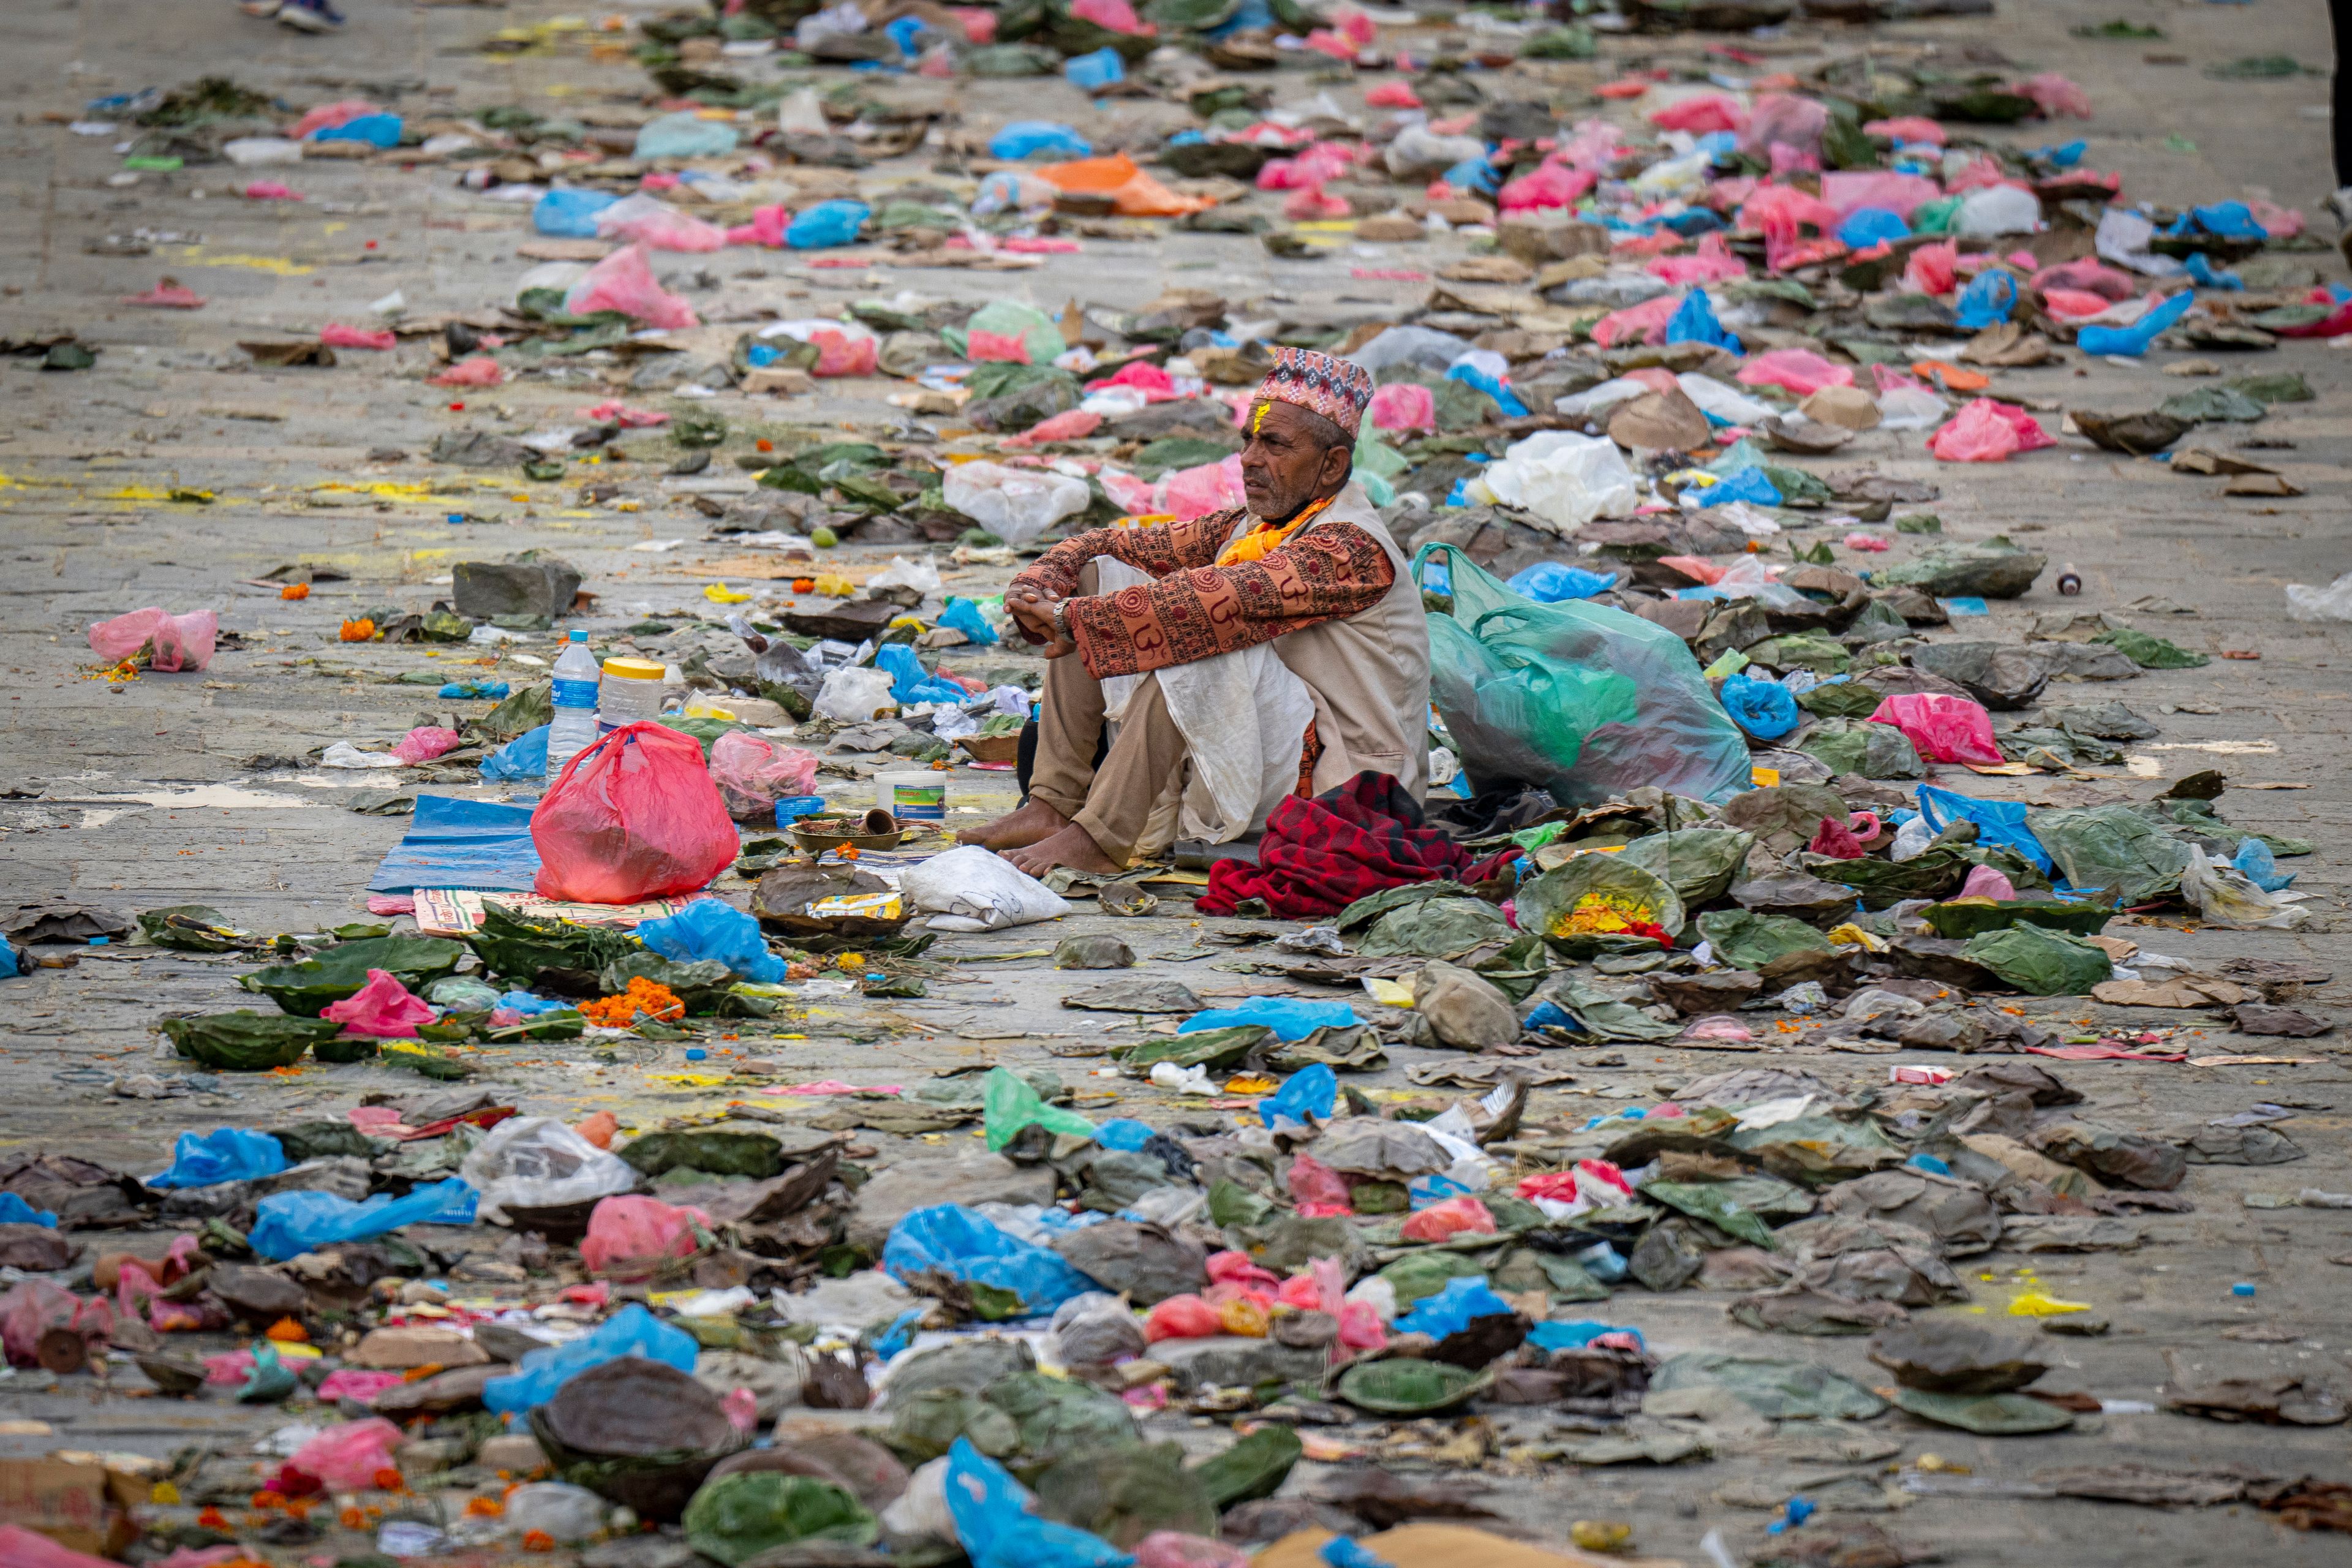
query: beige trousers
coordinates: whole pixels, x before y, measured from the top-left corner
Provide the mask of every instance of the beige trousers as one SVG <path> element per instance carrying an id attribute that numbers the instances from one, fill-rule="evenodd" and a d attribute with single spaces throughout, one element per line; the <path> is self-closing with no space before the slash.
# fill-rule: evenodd
<path id="1" fill-rule="evenodd" d="M 1104 727 L 1106 703 L 1102 686 L 1073 654 L 1047 661 L 1031 794 L 1080 826 L 1107 856 L 1126 865 L 1162 794 L 1184 763 L 1188 749 L 1156 679 L 1142 680 L 1121 716 L 1118 732 L 1098 769 L 1093 764 Z"/>

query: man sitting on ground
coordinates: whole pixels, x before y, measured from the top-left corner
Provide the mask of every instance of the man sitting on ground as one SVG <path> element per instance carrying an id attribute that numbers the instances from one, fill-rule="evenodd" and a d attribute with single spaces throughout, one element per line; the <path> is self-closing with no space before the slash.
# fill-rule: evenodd
<path id="1" fill-rule="evenodd" d="M 1351 473 L 1357 430 L 1373 387 L 1361 366 L 1321 353 L 1281 348 L 1246 416 L 1241 459 L 1247 506 L 1181 521 L 1090 531 L 1059 543 L 1012 581 L 1004 603 L 1027 640 L 1048 658 L 1035 767 L 1028 801 L 1015 812 L 960 837 L 995 850 L 1032 875 L 1059 865 L 1103 874 L 1124 868 L 1155 805 L 1189 755 L 1186 735 L 1154 673 L 1267 645 L 1313 698 L 1297 770 L 1301 793 L 1321 793 L 1368 769 L 1395 776 L 1417 798 L 1424 793 L 1430 654 L 1424 610 L 1406 561 Z M 1105 679 L 1146 675 L 1118 713 L 1117 736 L 1097 767 L 1106 715 Z M 1138 569 L 1152 581 L 1105 594 L 1091 591 L 1104 556 Z"/>

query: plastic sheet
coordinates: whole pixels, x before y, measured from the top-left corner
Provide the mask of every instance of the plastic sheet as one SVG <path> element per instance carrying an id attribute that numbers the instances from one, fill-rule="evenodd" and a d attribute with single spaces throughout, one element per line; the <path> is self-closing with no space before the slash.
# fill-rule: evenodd
<path id="1" fill-rule="evenodd" d="M 2129 327 L 2086 326 L 2077 331 L 2076 346 L 2087 354 L 2134 356 L 2144 355 L 2158 335 L 2184 318 L 2196 303 L 2193 292 L 2185 289 L 2145 313 Z"/>
<path id="2" fill-rule="evenodd" d="M 1007 161 L 1019 161 L 1045 153 L 1070 160 L 1092 156 L 1092 144 L 1066 123 L 1038 121 L 1019 121 L 1007 123 L 990 139 L 990 156 Z"/>
<path id="3" fill-rule="evenodd" d="M 603 191 L 558 187 L 548 191 L 532 206 L 533 227 L 540 235 L 562 237 L 592 238 L 598 237 L 597 215 L 616 205 L 620 198 Z"/>
<path id="4" fill-rule="evenodd" d="M 1639 502 L 1640 492 L 1622 454 L 1612 441 L 1564 431 L 1544 431 L 1510 445 L 1501 460 L 1486 466 L 1474 484 L 1497 501 L 1530 511 L 1552 531 L 1563 534 L 1600 517 L 1628 516 Z"/>
<path id="5" fill-rule="evenodd" d="M 469 1225 L 475 1221 L 475 1192 L 463 1180 L 454 1177 L 428 1185 L 419 1185 L 397 1200 L 381 1193 L 360 1204 L 319 1190 L 277 1193 L 260 1200 L 249 1241 L 256 1253 L 273 1260 L 282 1260 L 331 1243 L 369 1239 L 406 1225 L 426 1223 Z"/>
<path id="6" fill-rule="evenodd" d="M 1520 570 L 1509 579 L 1507 585 L 1515 592 L 1541 604 L 1589 598 L 1615 587 L 1616 574 L 1594 573 L 1556 562 L 1539 562 Z"/>
<path id="7" fill-rule="evenodd" d="M 542 896 L 578 902 L 627 903 L 697 891 L 733 863 L 740 847 L 740 837 L 705 764 L 699 742 L 656 722 L 641 721 L 618 728 L 571 759 L 532 813 L 531 834 L 542 863 L 534 886 Z"/>
<path id="8" fill-rule="evenodd" d="M 635 933 L 653 952 L 683 963 L 709 959 L 720 962 L 744 979 L 760 984 L 782 982 L 786 965 L 769 950 L 756 918 L 721 899 L 703 898 L 690 902 L 676 915 L 638 924 Z M 719 746 L 739 735 L 721 736 Z"/>
<path id="9" fill-rule="evenodd" d="M 1392 1326 L 1397 1332 L 1423 1333 L 1441 1340 L 1467 1327 L 1475 1319 L 1496 1315 L 1512 1315 L 1517 1310 L 1494 1291 L 1483 1277 L 1465 1277 L 1449 1279 L 1437 1293 L 1422 1298 L 1410 1313 L 1397 1319 Z"/>
<path id="10" fill-rule="evenodd" d="M 1932 835 L 1958 820 L 1967 820 L 1978 825 L 1977 842 L 1980 847 L 2011 848 L 2023 856 L 2046 875 L 2053 868 L 2048 850 L 2027 825 L 2029 809 L 2024 803 L 1982 800 L 1924 784 L 1917 788 L 1916 800 L 1921 818 Z"/>
<path id="11" fill-rule="evenodd" d="M 1007 544 L 1024 544 L 1064 518 L 1084 511 L 1091 498 L 1084 480 L 1048 470 L 1012 468 L 983 460 L 950 466 L 941 480 L 946 503 Z"/>
<path id="12" fill-rule="evenodd" d="M 709 253 L 723 248 L 728 241 L 725 229 L 680 211 L 651 196 L 640 194 L 625 197 L 595 214 L 593 224 L 596 237 L 642 245 L 649 249 L 677 252 Z"/>
<path id="13" fill-rule="evenodd" d="M 1812 351 L 1801 349 L 1777 349 L 1751 357 L 1735 377 L 1740 384 L 1754 386 L 1779 386 L 1801 398 L 1827 386 L 1843 386 L 1853 384 L 1853 371 L 1849 367 L 1833 363 Z"/>

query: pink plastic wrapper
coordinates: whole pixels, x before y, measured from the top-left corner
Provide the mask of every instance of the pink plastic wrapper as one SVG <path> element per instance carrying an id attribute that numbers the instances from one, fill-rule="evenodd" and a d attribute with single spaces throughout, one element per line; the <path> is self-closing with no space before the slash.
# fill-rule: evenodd
<path id="1" fill-rule="evenodd" d="M 696 1227 L 709 1228 L 709 1215 L 696 1208 L 672 1205 L 648 1196 L 619 1195 L 602 1199 L 592 1213 L 588 1232 L 581 1246 L 582 1259 L 592 1271 L 601 1273 L 650 1272 L 662 1260 L 693 1255 L 699 1244 Z"/>
<path id="2" fill-rule="evenodd" d="M 486 355 L 476 355 L 455 363 L 448 369 L 430 379 L 430 384 L 445 387 L 486 387 L 502 384 L 505 374 L 496 360 Z"/>
<path id="3" fill-rule="evenodd" d="M 1326 194 L 1318 184 L 1295 189 L 1283 205 L 1284 216 L 1293 221 L 1335 220 L 1347 217 L 1352 210 L 1345 198 Z"/>
<path id="4" fill-rule="evenodd" d="M 1128 0 L 1075 0 L 1070 8 L 1072 16 L 1118 33 L 1129 36 L 1146 36 L 1156 30 L 1142 22 Z"/>
<path id="5" fill-rule="evenodd" d="M 120 1568 L 117 1563 L 67 1548 L 45 1536 L 16 1524 L 0 1524 L 0 1561 L 14 1568 Z"/>
<path id="6" fill-rule="evenodd" d="M 2046 118 L 2070 117 L 2087 121 L 2093 118 L 2093 110 L 2087 96 L 2082 89 L 2063 74 L 2054 71 L 2037 74 L 2018 85 L 2016 91 L 2034 101 Z"/>
<path id="7" fill-rule="evenodd" d="M 791 214 L 785 206 L 775 205 L 755 209 L 751 223 L 731 226 L 725 231 L 728 245 L 757 245 L 773 248 L 783 247 Z"/>
<path id="8" fill-rule="evenodd" d="M 1934 120 L 1919 116 L 1906 116 L 1868 121 L 1862 127 L 1866 134 L 1910 144 L 1926 144 L 1941 147 L 1947 143 L 1948 135 L 1943 127 Z"/>
<path id="9" fill-rule="evenodd" d="M 657 426 L 667 423 L 672 416 L 666 413 L 633 408 L 617 400 L 609 400 L 579 411 L 579 417 L 599 423 L 617 424 L 625 428 L 643 428 Z"/>
<path id="10" fill-rule="evenodd" d="M 1968 403 L 1953 419 L 1934 432 L 1927 447 L 1941 461 L 2000 461 L 2013 454 L 2055 446 L 2055 441 L 2024 409 L 1981 396 Z"/>
<path id="11" fill-rule="evenodd" d="M 26 1367 L 37 1364 L 37 1347 L 41 1335 L 59 1326 L 73 1329 L 91 1342 L 110 1339 L 117 1323 L 114 1310 L 101 1295 L 84 1300 L 45 1279 L 34 1279 L 19 1282 L 0 1298 L 0 1345 L 10 1365 Z"/>
<path id="12" fill-rule="evenodd" d="M 1826 386 L 1846 386 L 1854 384 L 1853 369 L 1834 363 L 1811 351 L 1801 349 L 1779 349 L 1751 357 L 1735 376 L 1743 384 L 1753 386 L 1771 385 L 1780 387 L 1802 398 Z"/>
<path id="13" fill-rule="evenodd" d="M 976 328 L 969 332 L 967 345 L 967 358 L 974 363 L 993 362 L 1026 364 L 1033 363 L 1024 336 L 1018 334 L 1000 333 Z"/>
<path id="14" fill-rule="evenodd" d="M 1132 1552 L 1135 1568 L 1250 1568 L 1252 1556 L 1238 1547 L 1223 1542 L 1171 1531 L 1156 1531 L 1135 1544 Z"/>
<path id="15" fill-rule="evenodd" d="M 1403 1224 L 1401 1233 L 1405 1241 L 1437 1242 L 1460 1234 L 1496 1234 L 1498 1228 L 1493 1216 L 1483 1203 L 1475 1197 L 1453 1197 L 1412 1214 Z"/>
<path id="16" fill-rule="evenodd" d="M 1497 196 L 1498 208 L 1505 213 L 1570 207 L 1595 186 L 1598 176 L 1588 171 L 1567 167 L 1557 162 L 1547 162 L 1529 173 L 1503 184 Z"/>
<path id="17" fill-rule="evenodd" d="M 1286 1176 L 1286 1185 L 1294 1203 L 1334 1205 L 1328 1212 L 1344 1214 L 1351 1209 L 1351 1194 L 1347 1183 L 1337 1173 L 1307 1153 L 1296 1155 Z"/>
<path id="18" fill-rule="evenodd" d="M 1887 171 L 1833 171 L 1822 175 L 1822 198 L 1839 219 L 1863 207 L 1889 209 L 1908 219 L 1916 207 L 1945 194 L 1937 182 L 1925 176 Z"/>
<path id="19" fill-rule="evenodd" d="M 1738 143 L 1742 151 L 1759 154 L 1775 147 L 1789 147 L 1806 158 L 1817 159 L 1828 119 L 1828 109 L 1818 100 L 1785 93 L 1765 93 L 1756 99 L 1747 129 Z"/>
<path id="20" fill-rule="evenodd" d="M 310 109 L 289 132 L 289 138 L 299 141 L 307 138 L 315 131 L 339 127 L 359 118 L 387 112 L 368 100 L 351 99 L 335 101 Z"/>
<path id="21" fill-rule="evenodd" d="M 821 355 L 810 374 L 819 379 L 875 374 L 878 364 L 878 339 L 822 329 L 811 332 L 807 341 L 818 347 Z"/>
<path id="22" fill-rule="evenodd" d="M 618 219 L 609 217 L 609 213 L 643 198 L 633 197 L 597 216 L 598 237 L 640 244 L 651 249 L 677 252 L 705 253 L 717 251 L 728 244 L 728 231 L 706 221 L 658 204 L 649 210 L 635 207 Z"/>
<path id="23" fill-rule="evenodd" d="M 301 195 L 281 183 L 266 181 L 255 181 L 247 184 L 240 193 L 248 200 L 278 200 L 299 201 L 305 199 Z"/>
<path id="24" fill-rule="evenodd" d="M 1423 103 L 1410 83 L 1400 79 L 1378 83 L 1365 92 L 1364 100 L 1368 107 L 1411 110 L 1423 107 Z"/>
<path id="25" fill-rule="evenodd" d="M 331 1492 L 349 1493 L 375 1489 L 377 1472 L 394 1468 L 393 1450 L 405 1440 L 401 1429 L 387 1419 L 377 1417 L 331 1427 L 308 1441 L 287 1460 L 288 1468 L 320 1480 Z"/>
<path id="26" fill-rule="evenodd" d="M 1395 383 L 1377 388 L 1373 395 L 1369 412 L 1374 427 L 1388 432 L 1434 431 L 1437 426 L 1433 390 L 1425 386 L 1409 383 Z"/>
<path id="27" fill-rule="evenodd" d="M 1591 330 L 1591 340 L 1603 349 L 1639 343 L 1656 344 L 1663 342 L 1664 331 L 1681 305 L 1682 296 L 1668 294 L 1609 313 L 1595 322 Z"/>
<path id="28" fill-rule="evenodd" d="M 1103 423 L 1103 415 L 1081 409 L 1072 409 L 1052 416 L 1018 436 L 1008 438 L 1000 444 L 1009 447 L 1029 450 L 1044 443 L 1082 439 L 1092 435 Z"/>
<path id="29" fill-rule="evenodd" d="M 100 659 L 110 665 L 137 655 L 142 647 L 152 649 L 152 668 L 163 672 L 205 668 L 213 654 L 218 628 L 218 613 L 207 609 L 174 616 L 158 608 L 150 607 L 91 625 L 88 633 L 89 645 Z"/>
<path id="30" fill-rule="evenodd" d="M 1144 392 L 1149 401 L 1156 402 L 1174 400 L 1176 394 L 1172 377 L 1161 367 L 1139 360 L 1128 363 L 1113 374 L 1085 383 L 1085 390 L 1090 393 L 1114 387 L 1132 387 Z"/>
<path id="31" fill-rule="evenodd" d="M 1883 537 L 1857 531 L 1850 532 L 1843 537 L 1842 542 L 1846 549 L 1871 552 L 1882 552 L 1890 549 L 1890 542 Z"/>
<path id="32" fill-rule="evenodd" d="M 379 351 L 394 350 L 397 344 L 397 335 L 390 330 L 372 331 L 337 323 L 330 323 L 320 331 L 320 342 L 329 347 Z"/>
<path id="33" fill-rule="evenodd" d="M 157 308 L 191 310 L 203 308 L 207 302 L 205 299 L 171 279 L 165 279 L 146 293 L 124 298 L 122 302 L 129 305 Z"/>
<path id="34" fill-rule="evenodd" d="M 1239 455 L 1233 455 L 1220 462 L 1176 471 L 1166 478 L 1164 510 L 1181 521 L 1247 503 Z"/>
<path id="35" fill-rule="evenodd" d="M 2030 278 L 2031 288 L 2046 292 L 2054 289 L 2081 292 L 2097 296 L 2108 302 L 2117 302 L 2136 296 L 2138 287 L 2137 280 L 2130 275 L 2090 257 L 2035 270 Z"/>
<path id="36" fill-rule="evenodd" d="M 742 822 L 772 821 L 776 800 L 813 794 L 817 758 L 807 751 L 780 745 L 763 737 L 739 731 L 723 734 L 714 742 L 709 759 L 709 771 L 731 817 Z"/>
<path id="37" fill-rule="evenodd" d="M 347 1034 L 384 1037 L 416 1038 L 418 1025 L 433 1021 L 436 1016 L 431 1006 L 409 992 L 396 976 L 385 971 L 370 969 L 366 984 L 351 997 L 326 1005 L 320 1016 L 343 1024 Z"/>
<path id="38" fill-rule="evenodd" d="M 1650 123 L 1662 130 L 1688 132 L 1701 135 L 1717 132 L 1744 130 L 1749 118 L 1735 100 L 1722 94 L 1700 94 L 1686 99 L 1649 113 Z"/>
<path id="39" fill-rule="evenodd" d="M 2012 883 L 2005 875 L 1989 866 L 1979 865 L 1971 868 L 1958 896 L 1962 898 L 1985 898 L 2002 902 L 2014 901 L 2018 896 Z"/>
<path id="40" fill-rule="evenodd" d="M 1685 288 L 1743 279 L 1747 274 L 1746 263 L 1729 252 L 1727 241 L 1720 231 L 1703 236 L 1691 256 L 1663 256 L 1650 262 L 1645 270 L 1675 288 Z"/>
<path id="41" fill-rule="evenodd" d="M 317 1391 L 320 1403 L 333 1405 L 344 1399 L 352 1399 L 365 1405 L 388 1389 L 402 1385 L 406 1380 L 401 1373 L 339 1367 L 321 1382 Z"/>
<path id="42" fill-rule="evenodd" d="M 411 730 L 394 748 L 392 753 L 404 763 L 413 764 L 436 758 L 455 748 L 460 738 L 457 731 L 442 727 L 420 726 Z"/>
<path id="43" fill-rule="evenodd" d="M 1957 245 L 1946 239 L 1923 246 L 1912 252 L 1902 278 L 1902 287 L 1909 291 L 1937 296 L 1952 291 L 1957 283 Z"/>
<path id="44" fill-rule="evenodd" d="M 2101 315 L 2120 301 L 2111 300 L 2101 294 L 2073 289 L 2053 287 L 2041 291 L 2045 310 L 2054 319 L 2062 322 L 2085 321 Z"/>
<path id="45" fill-rule="evenodd" d="M 2004 761 L 1995 741 L 1989 713 L 1981 705 L 1969 699 L 1940 693 L 1900 693 L 1884 699 L 1868 721 L 1891 724 L 1906 735 L 1924 760 L 1997 766 Z"/>
<path id="46" fill-rule="evenodd" d="M 994 42 L 998 16 L 994 8 L 975 6 L 950 7 L 950 13 L 961 25 L 968 42 L 977 45 L 986 45 Z"/>
<path id="47" fill-rule="evenodd" d="M 1215 1337 L 1223 1331 L 1222 1320 L 1217 1310 L 1199 1295 L 1186 1294 L 1166 1298 L 1150 1308 L 1143 1329 L 1148 1344 L 1164 1340 Z"/>
<path id="48" fill-rule="evenodd" d="M 565 310 L 577 314 L 615 310 L 650 327 L 672 330 L 691 329 L 701 324 L 691 306 L 681 298 L 663 289 L 653 275 L 645 248 L 629 244 L 599 262 L 571 289 L 564 300 Z"/>

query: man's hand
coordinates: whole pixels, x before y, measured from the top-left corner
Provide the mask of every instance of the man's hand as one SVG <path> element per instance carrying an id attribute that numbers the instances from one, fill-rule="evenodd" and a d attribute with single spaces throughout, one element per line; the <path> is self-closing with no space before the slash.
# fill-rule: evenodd
<path id="1" fill-rule="evenodd" d="M 1024 586 L 1007 591 L 1005 602 L 1007 611 L 1034 642 L 1043 645 L 1039 650 L 1048 658 L 1059 658 L 1076 651 L 1075 640 L 1056 630 L 1055 613 L 1066 602 Z"/>

